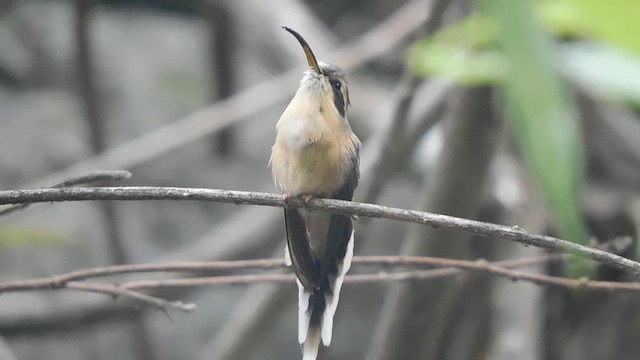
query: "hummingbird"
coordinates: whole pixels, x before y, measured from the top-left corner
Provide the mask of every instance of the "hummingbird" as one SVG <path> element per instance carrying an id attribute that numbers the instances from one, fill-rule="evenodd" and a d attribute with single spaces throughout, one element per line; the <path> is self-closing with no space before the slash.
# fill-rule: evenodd
<path id="1" fill-rule="evenodd" d="M 299 33 L 287 27 L 282 27 L 297 39 L 305 53 L 309 68 L 305 71 L 297 91 L 276 124 L 277 136 L 271 152 L 270 165 L 275 183 L 283 192 L 284 202 L 298 196 L 307 202 L 314 198 L 328 198 L 351 201 L 359 179 L 359 156 L 360 140 L 353 132 L 346 116 L 347 109 L 350 105 L 348 86 L 344 71 L 336 66 L 317 61 L 309 45 Z M 325 347 L 330 345 L 332 336 L 333 320 L 345 274 L 350 268 L 353 254 L 354 232 L 351 217 L 322 210 L 284 208 L 286 239 L 285 257 L 288 265 L 292 265 L 297 278 L 298 292 L 298 340 L 301 346 L 304 360 L 316 360 L 321 341 Z"/>

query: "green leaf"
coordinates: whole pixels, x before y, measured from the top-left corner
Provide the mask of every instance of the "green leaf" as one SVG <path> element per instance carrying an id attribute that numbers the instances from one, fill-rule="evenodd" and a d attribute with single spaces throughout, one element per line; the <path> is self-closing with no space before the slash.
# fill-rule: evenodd
<path id="1" fill-rule="evenodd" d="M 640 43 L 637 39 L 640 32 L 640 2 L 636 0 L 537 0 L 536 12 L 546 27 L 556 34 L 567 36 L 578 36 L 597 40 L 608 43 L 622 50 L 640 55 Z"/>
<path id="2" fill-rule="evenodd" d="M 551 42 L 533 18 L 530 2 L 526 0 L 481 0 L 488 14 L 494 18 L 499 27 L 497 40 L 508 64 L 509 74 L 500 84 L 500 89 L 507 112 L 513 123 L 517 139 L 522 153 L 545 195 L 556 227 L 561 237 L 576 243 L 587 244 L 589 238 L 587 229 L 580 210 L 579 199 L 582 171 L 582 139 L 576 110 L 573 98 L 559 78 L 551 61 Z M 584 275 L 585 261 L 572 265 L 573 275 Z"/>
<path id="3" fill-rule="evenodd" d="M 598 39 L 612 44 L 640 56 L 640 42 L 638 39 L 640 32 L 640 1 L 636 0 L 563 0 L 575 8 L 575 10 L 583 20 L 584 23 L 589 25 L 589 34 Z"/>
<path id="4" fill-rule="evenodd" d="M 589 22 L 575 5 L 572 0 L 542 0 L 534 2 L 536 13 L 542 25 L 552 33 L 566 37 L 584 37 L 591 33 Z"/>
<path id="5" fill-rule="evenodd" d="M 415 73 L 424 76 L 441 76 L 450 80 L 467 85 L 481 85 L 492 84 L 504 78 L 506 74 L 506 63 L 501 53 L 491 48 L 495 41 L 497 30 L 495 23 L 485 16 L 476 14 L 469 17 L 440 31 L 432 37 L 424 39 L 416 43 L 410 50 L 408 56 L 408 62 Z"/>
<path id="6" fill-rule="evenodd" d="M 640 31 L 640 21 L 634 22 L 629 20 L 629 15 L 640 11 L 640 1 L 614 0 L 618 5 L 628 5 L 629 13 L 622 16 L 620 23 L 608 15 L 626 11 L 608 2 L 585 0 L 539 0 L 532 3 L 536 18 L 554 35 L 588 38 L 599 38 L 610 42 L 595 43 L 590 46 L 564 43 L 560 52 L 556 53 L 554 59 L 561 68 L 561 75 L 578 83 L 591 93 L 607 99 L 626 102 L 636 105 L 640 104 L 640 82 L 637 75 L 640 64 L 640 57 L 635 56 L 634 49 L 640 46 L 640 41 L 635 41 Z M 484 14 L 476 13 L 461 21 L 442 29 L 432 36 L 417 42 L 409 51 L 408 62 L 415 73 L 424 76 L 440 76 L 464 85 L 482 85 L 495 84 L 505 79 L 509 71 L 509 64 L 503 52 L 496 48 L 499 29 L 495 19 Z M 602 30 L 611 25 L 613 30 Z"/>
<path id="7" fill-rule="evenodd" d="M 640 108 L 640 58 L 623 52 L 616 48 L 602 44 L 586 44 L 578 43 L 563 45 L 560 49 L 561 68 L 564 75 L 592 94 L 609 100 L 627 102 Z"/>

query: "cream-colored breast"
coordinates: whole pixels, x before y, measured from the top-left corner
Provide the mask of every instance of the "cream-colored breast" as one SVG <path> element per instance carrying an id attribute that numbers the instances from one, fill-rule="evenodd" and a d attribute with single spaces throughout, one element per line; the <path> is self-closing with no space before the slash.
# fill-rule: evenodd
<path id="1" fill-rule="evenodd" d="M 344 124 L 343 120 L 328 99 L 323 98 L 313 99 L 305 98 L 298 93 L 289 105 L 278 122 L 276 142 L 272 150 L 271 165 L 275 183 L 284 191 L 295 195 L 306 194 L 311 194 L 320 196 L 333 194 L 343 186 L 350 162 L 355 150 L 350 128 Z M 313 106 L 307 104 L 323 104 Z"/>

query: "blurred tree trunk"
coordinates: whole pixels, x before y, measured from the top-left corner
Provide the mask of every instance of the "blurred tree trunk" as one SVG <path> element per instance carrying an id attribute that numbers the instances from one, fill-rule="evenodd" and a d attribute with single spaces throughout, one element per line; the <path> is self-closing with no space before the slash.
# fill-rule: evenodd
<path id="1" fill-rule="evenodd" d="M 614 292 L 583 292 L 553 287 L 546 287 L 543 300 L 544 304 L 541 308 L 545 311 L 542 332 L 544 348 L 544 359 L 554 360 L 625 359 L 637 359 L 637 355 L 640 351 L 640 344 L 637 340 L 637 336 L 640 332 L 640 299 L 637 294 Z M 593 232 L 599 239 L 612 239 L 618 236 L 634 233 L 628 214 L 617 212 L 599 219 L 590 218 L 591 224 L 601 228 Z M 602 268 L 599 272 L 597 278 L 602 280 L 619 281 L 635 281 L 628 276 L 613 270 Z M 560 266 L 548 267 L 551 274 L 563 276 L 566 270 Z M 621 255 L 633 258 L 630 253 Z"/>
<path id="2" fill-rule="evenodd" d="M 75 27 L 77 79 L 78 96 L 83 102 L 86 121 L 89 129 L 89 144 L 93 154 L 98 154 L 106 150 L 106 134 L 105 130 L 106 120 L 100 96 L 91 39 L 93 20 L 95 13 L 95 0 L 75 0 Z M 123 242 L 116 203 L 107 201 L 98 203 L 103 219 L 102 224 L 108 240 L 111 253 L 111 264 L 124 264 L 130 262 L 129 256 Z M 135 339 L 135 352 L 139 360 L 156 359 L 151 345 L 149 334 L 144 323 L 144 313 L 141 312 L 130 318 L 128 322 L 129 330 Z"/>
<path id="3" fill-rule="evenodd" d="M 477 358 L 478 354 L 472 344 L 477 344 L 475 330 L 473 337 L 448 343 L 445 333 L 458 331 L 459 326 L 466 323 L 458 312 L 460 308 L 470 306 L 466 301 L 474 299 L 468 315 L 480 321 L 477 317 L 487 313 L 488 301 L 488 287 L 482 283 L 482 276 L 453 281 L 449 279 L 435 279 L 427 282 L 398 284 L 392 287 L 387 295 L 380 319 L 367 360 L 405 359 L 460 358 L 447 355 L 453 346 L 465 341 L 465 346 L 472 346 L 467 355 L 471 358 Z M 460 89 L 451 103 L 450 116 L 444 124 L 444 147 L 430 182 L 426 185 L 417 208 L 433 212 L 475 219 L 484 197 L 484 185 L 499 133 L 499 123 L 492 109 L 492 89 L 484 87 Z M 471 252 L 469 236 L 463 234 L 415 225 L 410 231 L 401 251 L 402 255 L 437 256 L 456 258 L 470 258 Z M 479 293 L 472 289 L 485 289 Z M 486 326 L 486 318 L 481 321 Z"/>
<path id="4" fill-rule="evenodd" d="M 631 209 L 632 197 L 628 197 L 629 186 L 635 187 L 640 174 L 631 139 L 640 129 L 636 115 L 609 104 L 600 103 L 586 96 L 579 96 L 583 120 L 588 163 L 587 182 L 583 207 L 587 215 L 591 233 L 596 240 L 602 242 L 622 236 L 630 236 L 634 239 L 638 239 L 638 230 Z M 614 292 L 609 293 L 579 292 L 547 286 L 544 293 L 544 321 L 542 330 L 544 359 L 555 360 L 594 359 L 637 359 L 640 352 L 640 343 L 636 340 L 640 330 L 640 299 L 637 294 Z M 609 268 L 599 268 L 597 279 L 612 281 L 638 281 L 625 274 Z M 620 255 L 632 259 L 637 259 L 637 241 L 631 246 Z M 565 275 L 561 265 L 548 266 L 548 272 L 557 275 Z"/>
<path id="5" fill-rule="evenodd" d="M 235 35 L 235 26 L 232 14 L 225 1 L 217 0 L 204 0 L 207 1 L 205 13 L 210 27 L 210 43 L 209 48 L 210 52 L 209 59 L 210 83 L 212 87 L 211 94 L 212 101 L 217 101 L 222 100 L 232 95 L 236 87 L 236 81 L 235 56 L 236 48 L 235 43 L 237 39 Z M 212 148 L 216 155 L 223 157 L 228 157 L 233 150 L 234 140 L 234 127 L 227 127 L 213 136 Z"/>

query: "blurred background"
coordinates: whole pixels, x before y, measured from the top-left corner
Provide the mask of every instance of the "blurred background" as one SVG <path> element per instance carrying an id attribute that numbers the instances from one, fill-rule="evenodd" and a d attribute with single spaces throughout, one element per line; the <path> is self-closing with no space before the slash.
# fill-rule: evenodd
<path id="1" fill-rule="evenodd" d="M 55 1 L 1 0 L 0 5 L 0 185 L 2 189 L 38 188 L 92 169 L 127 169 L 134 177 L 114 185 L 176 186 L 276 192 L 267 165 L 278 119 L 294 92 L 307 65 L 299 44 L 280 27 L 286 24 L 304 35 L 319 59 L 347 70 L 352 104 L 348 117 L 362 144 L 361 182 L 355 200 L 446 214 L 509 225 L 593 246 L 625 235 L 634 241 L 607 249 L 638 260 L 636 242 L 640 217 L 640 41 L 640 5 L 634 0 L 484 0 L 370 1 L 248 0 L 65 0 Z M 321 351 L 320 359 L 636 359 L 640 357 L 640 294 L 615 292 L 572 291 L 470 273 L 403 283 L 345 284 L 337 312 L 332 346 Z M 74 359 L 300 359 L 297 337 L 297 288 L 291 283 L 169 289 L 151 292 L 160 297 L 198 304 L 195 313 L 164 312 L 129 300 L 69 291 L 9 293 L 0 295 L 0 360 Z M 281 209 L 207 203 L 162 201 L 41 204 L 3 217 L 0 226 L 0 281 L 43 277 L 83 268 L 115 264 L 246 259 L 282 257 L 284 244 Z M 356 255 L 415 255 L 494 260 L 526 258 L 543 254 L 541 249 L 392 221 L 357 219 Z M 630 279 L 624 274 L 578 261 L 532 265 L 527 271 L 619 281 Z M 397 270 L 354 265 L 352 274 Z"/>

